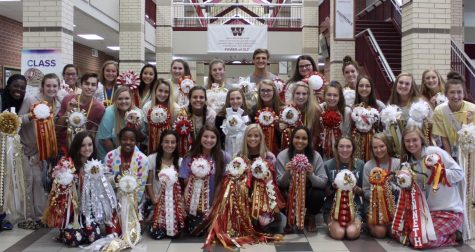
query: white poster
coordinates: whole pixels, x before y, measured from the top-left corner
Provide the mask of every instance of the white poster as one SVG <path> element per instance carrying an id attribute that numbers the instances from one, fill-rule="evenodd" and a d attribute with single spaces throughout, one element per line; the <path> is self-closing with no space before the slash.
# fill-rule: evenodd
<path id="1" fill-rule="evenodd" d="M 335 39 L 354 39 L 354 0 L 336 0 L 335 3 L 335 28 L 334 26 L 335 32 Z"/>
<path id="2" fill-rule="evenodd" d="M 267 48 L 267 26 L 239 25 L 208 25 L 208 52 L 213 53 L 252 53 L 255 49 L 262 48 Z"/>
<path id="3" fill-rule="evenodd" d="M 29 85 L 35 86 L 41 83 L 41 80 L 44 75 L 49 73 L 53 73 L 57 74 L 60 79 L 63 79 L 61 75 L 63 66 L 60 50 L 56 49 L 40 49 L 38 50 L 22 50 L 21 63 L 21 71 L 26 78 Z"/>

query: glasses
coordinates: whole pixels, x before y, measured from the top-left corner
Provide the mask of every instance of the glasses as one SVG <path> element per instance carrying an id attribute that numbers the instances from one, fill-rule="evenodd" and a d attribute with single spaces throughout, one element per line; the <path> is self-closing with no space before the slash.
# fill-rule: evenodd
<path id="1" fill-rule="evenodd" d="M 260 93 L 266 94 L 264 93 L 273 93 L 273 89 L 262 89 L 261 88 Z"/>
<path id="2" fill-rule="evenodd" d="M 312 64 L 307 64 L 303 65 L 299 65 L 299 67 L 298 65 L 299 69 L 305 69 L 303 68 L 307 69 L 312 67 Z"/>

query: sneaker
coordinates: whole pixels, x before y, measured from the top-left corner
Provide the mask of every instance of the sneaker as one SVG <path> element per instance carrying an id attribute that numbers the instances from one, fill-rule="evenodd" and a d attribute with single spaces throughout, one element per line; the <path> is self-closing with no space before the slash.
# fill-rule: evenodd
<path id="1" fill-rule="evenodd" d="M 12 230 L 13 228 L 13 224 L 7 220 L 3 219 L 5 220 L 1 221 L 1 229 L 4 230 Z"/>

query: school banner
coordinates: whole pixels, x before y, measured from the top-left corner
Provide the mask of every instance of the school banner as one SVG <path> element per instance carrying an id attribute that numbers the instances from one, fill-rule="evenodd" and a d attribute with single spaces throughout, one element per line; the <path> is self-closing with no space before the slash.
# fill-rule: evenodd
<path id="1" fill-rule="evenodd" d="M 345 40 L 354 40 L 354 0 L 335 0 L 335 10 L 334 17 L 335 23 L 334 27 L 335 37 L 336 40 L 340 39 Z"/>
<path id="2" fill-rule="evenodd" d="M 267 26 L 239 25 L 208 25 L 208 53 L 253 53 L 254 50 L 260 48 L 267 48 L 267 41 L 268 37 L 267 32 Z"/>
<path id="3" fill-rule="evenodd" d="M 39 85 L 43 76 L 49 73 L 56 73 L 61 80 L 63 76 L 61 76 L 63 64 L 60 50 L 56 49 L 39 49 L 37 50 L 22 50 L 21 61 L 21 71 L 26 78 L 29 84 L 34 86 Z"/>

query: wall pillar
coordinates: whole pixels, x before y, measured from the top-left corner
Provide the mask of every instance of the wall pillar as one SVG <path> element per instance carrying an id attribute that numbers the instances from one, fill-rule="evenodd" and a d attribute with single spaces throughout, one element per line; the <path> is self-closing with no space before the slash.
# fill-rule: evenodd
<path id="1" fill-rule="evenodd" d="M 131 69 L 140 74 L 141 67 L 145 64 L 145 42 L 144 37 L 145 23 L 145 0 L 122 0 L 119 7 L 120 11 L 119 24 L 120 22 L 119 35 L 119 44 L 120 48 L 119 57 L 119 67 L 121 72 Z"/>
<path id="2" fill-rule="evenodd" d="M 172 26 L 172 18 L 173 13 L 172 6 L 172 0 L 157 0 L 156 2 L 157 6 L 156 11 L 157 22 L 156 35 L 156 65 L 159 77 L 168 78 L 170 77 L 170 65 L 173 59 L 172 40 L 173 31 Z"/>
<path id="3" fill-rule="evenodd" d="M 74 11 L 74 5 L 73 1 L 67 0 L 22 0 L 23 18 L 23 49 L 31 50 L 44 49 L 55 49 L 61 52 L 62 65 L 73 63 L 73 33 Z"/>
<path id="4" fill-rule="evenodd" d="M 303 37 L 302 54 L 310 55 L 318 63 L 318 40 L 319 36 L 318 21 L 319 17 L 318 16 L 318 1 L 312 0 L 304 0 L 302 9 L 303 13 L 303 20 L 302 35 Z"/>
<path id="5" fill-rule="evenodd" d="M 431 68 L 437 69 L 441 75 L 445 75 L 450 69 L 450 54 L 451 50 L 450 46 L 451 30 L 451 0 L 440 0 L 436 1 L 428 0 L 409 1 L 405 1 L 402 7 L 402 40 L 401 44 L 402 48 L 402 72 L 408 72 L 413 74 L 416 83 L 420 84 L 422 72 L 426 69 Z"/>

